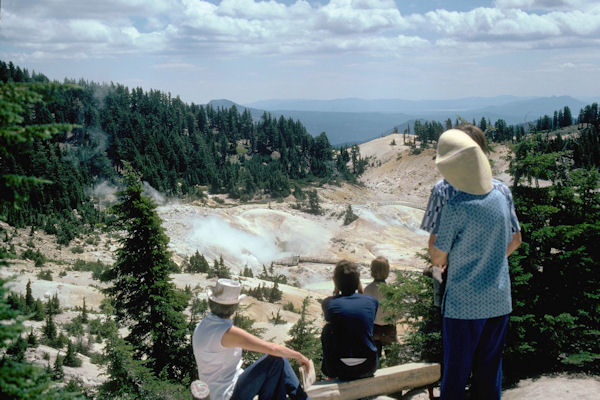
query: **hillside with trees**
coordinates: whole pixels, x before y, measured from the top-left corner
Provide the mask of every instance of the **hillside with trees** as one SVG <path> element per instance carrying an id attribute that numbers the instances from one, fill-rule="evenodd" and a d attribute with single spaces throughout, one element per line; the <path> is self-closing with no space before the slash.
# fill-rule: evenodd
<path id="1" fill-rule="evenodd" d="M 302 186 L 313 183 L 344 181 L 354 182 L 366 163 L 355 150 L 344 147 L 334 150 L 324 132 L 314 137 L 297 121 L 281 117 L 276 119 L 266 112 L 256 123 L 247 110 L 241 113 L 235 107 L 221 108 L 186 103 L 169 94 L 153 90 L 146 92 L 139 88 L 131 89 L 119 84 L 100 84 L 84 81 L 68 81 L 63 84 L 52 83 L 43 75 L 0 61 L 0 81 L 4 84 L 45 85 L 44 101 L 33 101 L 21 112 L 19 125 L 71 124 L 68 129 L 46 141 L 16 143 L 15 151 L 0 159 L 0 173 L 5 174 L 22 174 L 40 177 L 51 182 L 41 190 L 36 186 L 27 192 L 28 202 L 18 209 L 3 210 L 9 223 L 16 226 L 32 225 L 61 235 L 63 243 L 68 243 L 80 228 L 81 222 L 91 224 L 102 222 L 103 218 L 91 202 L 91 187 L 105 181 L 117 183 L 119 174 L 127 164 L 140 175 L 140 179 L 162 193 L 175 197 L 202 198 L 206 190 L 214 194 L 222 193 L 243 201 L 266 197 L 281 198 L 289 195 L 294 181 Z"/>

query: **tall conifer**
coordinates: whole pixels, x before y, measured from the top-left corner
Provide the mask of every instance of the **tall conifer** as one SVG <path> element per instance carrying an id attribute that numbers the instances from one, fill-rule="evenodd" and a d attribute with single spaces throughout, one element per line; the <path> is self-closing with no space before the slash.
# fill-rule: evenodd
<path id="1" fill-rule="evenodd" d="M 169 240 L 161 226 L 161 221 L 155 210 L 156 206 L 151 199 L 142 194 L 142 185 L 139 178 L 130 170 L 125 177 L 126 188 L 119 195 L 120 202 L 114 208 L 121 226 L 127 232 L 120 241 L 121 247 L 117 253 L 117 260 L 108 272 L 108 276 L 112 281 L 112 286 L 105 290 L 113 300 L 117 320 L 129 328 L 129 334 L 125 339 L 132 345 L 137 359 L 147 359 L 147 364 L 156 374 L 165 373 L 170 379 L 181 379 L 193 364 L 189 352 L 189 341 L 186 337 L 187 332 L 185 318 L 182 312 L 186 305 L 168 276 L 171 262 L 168 247 Z"/>

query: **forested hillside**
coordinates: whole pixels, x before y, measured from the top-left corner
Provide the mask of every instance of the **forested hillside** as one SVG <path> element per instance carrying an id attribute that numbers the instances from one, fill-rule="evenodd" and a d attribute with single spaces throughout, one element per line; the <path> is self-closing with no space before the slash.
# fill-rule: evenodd
<path id="1" fill-rule="evenodd" d="M 101 218 L 90 203 L 90 187 L 104 181 L 114 181 L 127 163 L 154 188 L 169 195 L 201 198 L 206 187 L 212 193 L 226 193 L 231 197 L 247 201 L 257 196 L 284 197 L 290 194 L 294 181 L 300 185 L 313 181 L 355 180 L 364 168 L 365 162 L 358 153 L 358 147 L 334 149 L 324 132 L 313 138 L 298 121 L 283 118 L 275 119 L 266 113 L 255 123 L 247 110 L 241 113 L 234 106 L 228 109 L 184 103 L 177 97 L 155 90 L 130 89 L 118 84 L 99 84 L 82 80 L 44 86 L 44 99 L 27 105 L 20 124 L 33 125 L 56 123 L 75 124 L 64 132 L 46 141 L 18 143 L 12 152 L 0 160 L 0 175 L 19 174 L 41 177 L 51 181 L 43 190 L 36 186 L 27 191 L 29 201 L 19 209 L 4 210 L 10 223 L 17 226 L 32 224 L 61 234 L 65 243 L 72 238 L 76 223 L 72 210 L 76 209 L 84 222 L 96 222 Z M 34 89 L 49 80 L 43 75 L 29 72 L 10 63 L 0 62 L 0 83 L 25 83 Z"/>

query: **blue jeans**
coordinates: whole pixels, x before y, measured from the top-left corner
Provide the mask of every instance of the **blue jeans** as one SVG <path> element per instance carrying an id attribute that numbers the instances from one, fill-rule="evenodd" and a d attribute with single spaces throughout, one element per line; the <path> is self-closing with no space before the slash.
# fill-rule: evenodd
<path id="1" fill-rule="evenodd" d="M 304 400 L 308 398 L 302 387 L 290 364 L 286 358 L 277 357 L 269 355 L 265 355 L 244 370 L 237 380 L 231 400 L 251 400 L 255 395 L 259 395 L 259 400 L 285 400 L 287 394 L 292 399 Z"/>
<path id="2" fill-rule="evenodd" d="M 502 359 L 509 317 L 507 314 L 503 316 L 486 319 L 467 320 L 443 318 L 443 336 L 444 360 L 441 387 L 441 400 L 463 400 L 465 395 L 465 388 L 470 374 L 472 373 L 471 391 L 473 399 L 482 400 L 499 400 L 501 396 L 502 372 Z"/>

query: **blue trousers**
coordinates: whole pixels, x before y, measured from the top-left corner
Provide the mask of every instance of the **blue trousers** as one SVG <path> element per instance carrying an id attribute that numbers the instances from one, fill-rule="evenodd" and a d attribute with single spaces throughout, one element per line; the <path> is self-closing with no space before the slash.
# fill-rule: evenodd
<path id="1" fill-rule="evenodd" d="M 287 394 L 292 399 L 304 400 L 308 398 L 302 387 L 290 364 L 286 358 L 277 357 L 269 355 L 265 355 L 244 370 L 237 380 L 231 400 L 252 400 L 256 394 L 259 396 L 259 400 L 285 400 Z"/>
<path id="2" fill-rule="evenodd" d="M 441 400 L 464 400 L 466 385 L 469 377 L 472 373 L 471 390 L 473 400 L 499 400 L 501 396 L 502 372 L 502 359 L 509 317 L 509 315 L 485 319 L 467 320 L 443 318 L 443 333 L 444 361 L 441 385 Z"/>

